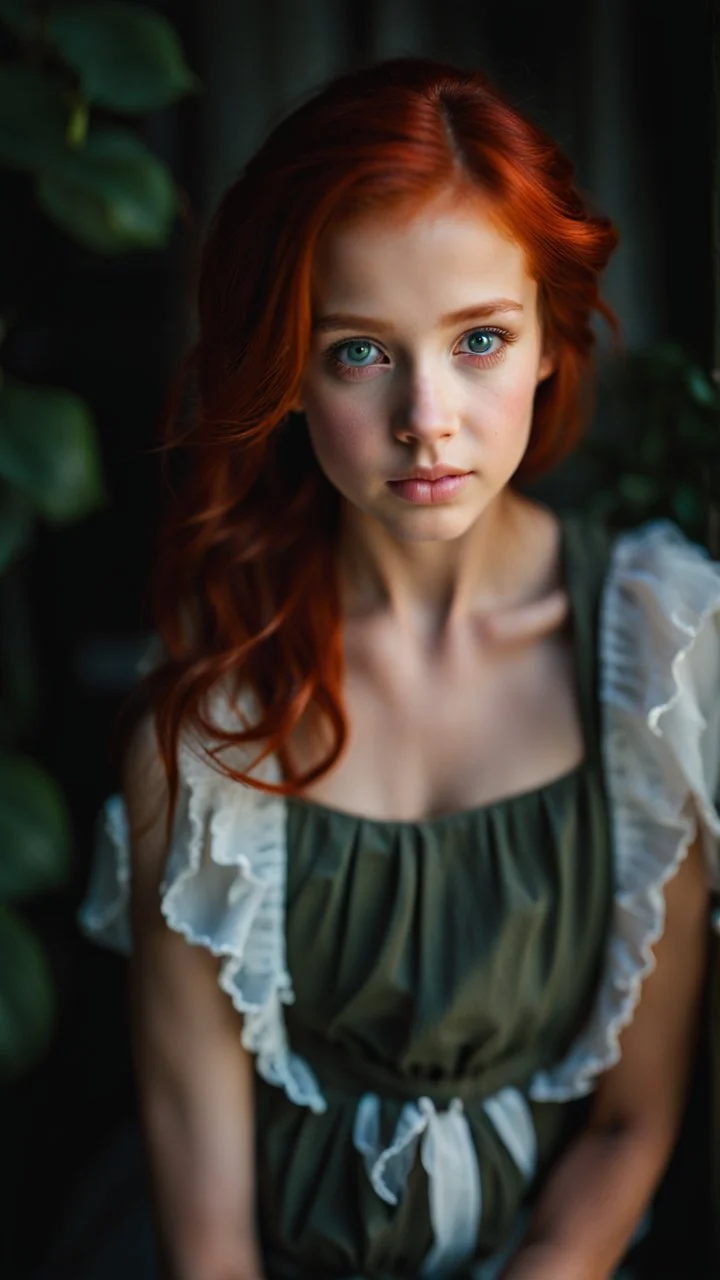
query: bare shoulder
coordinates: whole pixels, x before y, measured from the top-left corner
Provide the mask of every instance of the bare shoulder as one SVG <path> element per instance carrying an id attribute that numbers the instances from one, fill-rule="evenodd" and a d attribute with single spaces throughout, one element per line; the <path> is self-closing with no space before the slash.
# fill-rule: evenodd
<path id="1" fill-rule="evenodd" d="M 156 733 L 154 714 L 148 713 L 135 726 L 124 753 L 122 775 L 122 790 L 126 808 L 130 835 L 131 859 L 132 900 L 134 924 L 151 909 L 154 917 L 159 918 L 158 891 L 164 868 L 167 850 L 168 780 Z"/>

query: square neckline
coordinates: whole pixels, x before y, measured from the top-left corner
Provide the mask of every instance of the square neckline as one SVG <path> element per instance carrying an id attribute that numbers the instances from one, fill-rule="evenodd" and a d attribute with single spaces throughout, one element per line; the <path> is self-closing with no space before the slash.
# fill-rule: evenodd
<path id="1" fill-rule="evenodd" d="M 591 739 L 592 729 L 585 700 L 590 694 L 586 672 L 577 642 L 579 614 L 577 589 L 573 569 L 569 526 L 574 522 L 572 513 L 555 512 L 558 523 L 561 584 L 568 596 L 570 622 L 573 634 L 573 680 L 583 742 L 583 753 L 581 759 L 568 769 L 540 784 L 501 796 L 483 803 L 417 819 L 374 818 L 297 795 L 285 795 L 284 800 L 291 806 L 324 816 L 334 821 L 368 826 L 384 830 L 404 830 L 435 829 L 447 823 L 490 817 L 507 809 L 538 804 L 557 790 L 561 792 L 579 781 L 586 772 L 594 756 Z"/>

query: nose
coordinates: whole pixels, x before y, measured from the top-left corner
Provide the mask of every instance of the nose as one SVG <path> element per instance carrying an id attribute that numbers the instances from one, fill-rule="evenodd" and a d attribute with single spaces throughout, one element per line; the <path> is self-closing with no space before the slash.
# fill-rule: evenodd
<path id="1" fill-rule="evenodd" d="M 409 376 L 400 402 L 393 417 L 392 427 L 395 438 L 402 443 L 417 443 L 431 445 L 456 435 L 460 424 L 457 406 L 454 402 L 451 389 L 439 374 L 423 373 Z"/>

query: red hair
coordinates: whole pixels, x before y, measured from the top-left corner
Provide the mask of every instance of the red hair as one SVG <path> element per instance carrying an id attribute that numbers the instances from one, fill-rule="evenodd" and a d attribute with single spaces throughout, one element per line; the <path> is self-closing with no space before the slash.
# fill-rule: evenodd
<path id="1" fill-rule="evenodd" d="M 552 140 L 507 103 L 480 73 L 408 58 L 386 62 L 337 79 L 281 123 L 228 190 L 215 215 L 205 244 L 199 286 L 199 338 L 185 365 L 198 391 L 190 426 L 180 431 L 175 413 L 168 417 L 166 445 L 187 459 L 186 475 L 164 521 L 152 590 L 156 627 L 165 649 L 164 662 L 138 687 L 131 705 L 152 706 L 174 805 L 178 781 L 177 752 L 180 734 L 189 728 L 216 744 L 210 753 L 224 773 L 262 789 L 292 794 L 334 766 L 347 738 L 342 695 L 341 621 L 332 554 L 340 501 L 315 460 L 302 417 L 293 412 L 311 339 L 311 275 L 317 242 L 329 224 L 374 209 L 414 208 L 447 187 L 481 192 L 505 227 L 525 250 L 529 269 L 539 283 L 544 335 L 556 355 L 556 370 L 537 388 L 530 443 L 516 478 L 530 481 L 559 462 L 577 443 L 587 412 L 593 345 L 592 316 L 597 311 L 615 328 L 614 317 L 599 295 L 598 278 L 618 240 L 609 219 L 591 214 L 574 184 L 572 167 Z M 289 735 L 308 708 L 332 730 L 333 744 L 318 767 L 298 776 L 285 751 Z M 206 696 L 220 686 L 234 699 L 246 688 L 253 693 L 258 715 L 253 724 L 229 733 L 214 723 Z M 232 767 L 220 754 L 232 744 L 251 748 L 250 761 L 276 752 L 285 780 L 276 788 Z"/>

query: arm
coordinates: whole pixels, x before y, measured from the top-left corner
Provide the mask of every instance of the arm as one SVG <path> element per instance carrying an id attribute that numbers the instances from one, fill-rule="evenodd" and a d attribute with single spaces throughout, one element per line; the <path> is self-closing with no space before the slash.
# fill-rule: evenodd
<path id="1" fill-rule="evenodd" d="M 167 926 L 161 914 L 159 887 L 165 860 L 166 780 L 151 721 L 141 724 L 127 754 L 123 787 L 131 830 L 133 955 L 130 970 L 130 1010 L 132 1045 L 160 1250 L 167 1280 L 255 1280 L 261 1276 L 254 1221 L 253 1063 L 240 1041 L 241 1022 L 228 997 L 217 986 L 218 961 L 203 948 L 192 946 Z"/>
<path id="2" fill-rule="evenodd" d="M 612 1070 L 600 1078 L 589 1123 L 552 1171 L 522 1248 L 505 1273 L 506 1280 L 608 1280 L 623 1255 L 661 1177 L 672 1150 L 683 1109 L 696 1038 L 696 1026 L 707 951 L 709 890 L 698 840 L 675 877 L 666 887 L 666 929 L 655 949 L 656 967 L 645 983 L 634 1019 L 621 1036 L 622 1058 Z"/>

